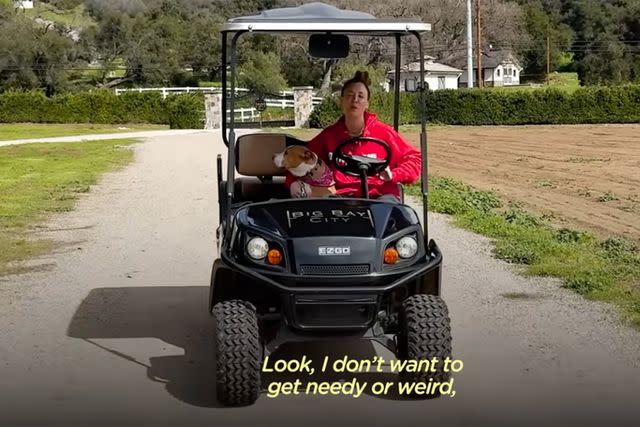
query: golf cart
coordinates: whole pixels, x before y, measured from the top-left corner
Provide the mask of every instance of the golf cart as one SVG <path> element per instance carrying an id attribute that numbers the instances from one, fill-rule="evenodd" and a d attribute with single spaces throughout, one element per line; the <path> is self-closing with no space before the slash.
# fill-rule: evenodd
<path id="1" fill-rule="evenodd" d="M 392 37 L 395 41 L 395 73 L 400 76 L 401 39 L 411 35 L 418 40 L 420 59 L 423 55 L 421 33 L 430 30 L 430 25 L 411 20 L 382 20 L 365 13 L 341 10 L 321 3 L 313 3 L 298 7 L 269 10 L 255 16 L 230 19 L 222 27 L 222 69 L 230 72 L 222 76 L 222 137 L 228 149 L 228 161 L 225 180 L 220 155 L 217 162 L 219 191 L 220 225 L 217 231 L 219 256 L 214 262 L 211 280 L 209 308 L 216 320 L 217 391 L 219 400 L 226 405 L 246 405 L 255 402 L 261 390 L 261 369 L 264 358 L 285 342 L 356 337 L 379 342 L 403 360 L 445 359 L 451 352 L 451 332 L 447 308 L 440 296 L 442 256 L 435 242 L 428 238 L 427 215 L 427 149 L 424 111 L 421 119 L 422 185 L 422 224 L 417 213 L 404 203 L 364 198 L 340 197 L 292 199 L 283 184 L 285 171 L 275 166 L 271 157 L 291 145 L 307 143 L 285 134 L 271 133 L 236 134 L 234 111 L 236 104 L 236 50 L 240 36 L 247 34 L 309 34 L 309 55 L 323 58 L 344 58 L 349 52 L 349 36 Z M 331 166 L 361 178 L 362 194 L 367 195 L 367 176 L 376 174 L 390 164 L 390 151 L 384 140 L 374 140 L 387 149 L 387 159 L 374 159 L 346 154 L 342 148 L 356 139 L 341 143 L 333 157 L 344 160 Z M 416 381 L 443 380 L 449 375 L 440 368 L 434 373 L 401 373 L 401 379 Z M 395 78 L 394 127 L 398 130 L 400 82 Z M 425 85 L 421 83 L 416 95 L 423 106 Z M 420 62 L 420 83 L 424 81 L 424 64 Z"/>

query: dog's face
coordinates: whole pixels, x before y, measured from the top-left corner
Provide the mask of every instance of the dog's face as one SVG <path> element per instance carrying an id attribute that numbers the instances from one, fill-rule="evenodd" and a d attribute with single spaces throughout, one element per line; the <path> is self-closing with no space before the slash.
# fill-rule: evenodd
<path id="1" fill-rule="evenodd" d="M 317 163 L 317 155 L 305 147 L 300 145 L 293 145 L 286 148 L 283 152 L 274 154 L 273 156 L 273 160 L 276 166 L 283 167 L 295 176 L 300 177 L 304 176 L 312 170 Z"/>

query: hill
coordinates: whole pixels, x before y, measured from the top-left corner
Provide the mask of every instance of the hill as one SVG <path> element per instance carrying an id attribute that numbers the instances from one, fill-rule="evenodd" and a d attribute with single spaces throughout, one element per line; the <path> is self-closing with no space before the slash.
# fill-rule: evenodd
<path id="1" fill-rule="evenodd" d="M 45 21 L 61 24 L 77 30 L 81 30 L 95 24 L 95 22 L 86 11 L 84 2 L 73 2 L 69 1 L 47 2 L 35 0 L 33 9 L 29 9 L 24 11 L 26 15 L 34 19 L 39 18 Z"/>

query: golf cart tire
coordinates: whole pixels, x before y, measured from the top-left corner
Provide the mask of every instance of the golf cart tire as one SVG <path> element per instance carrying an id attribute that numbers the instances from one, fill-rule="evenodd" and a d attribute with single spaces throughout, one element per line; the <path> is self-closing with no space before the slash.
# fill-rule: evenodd
<path id="1" fill-rule="evenodd" d="M 443 360 L 451 356 L 451 346 L 452 340 L 449 313 L 445 302 L 438 296 L 434 295 L 418 294 L 404 300 L 400 314 L 400 332 L 398 336 L 398 357 L 402 360 L 429 360 L 436 357 L 439 362 L 435 372 L 400 372 L 400 381 L 407 382 L 428 382 L 431 378 L 435 382 L 447 382 L 450 378 L 450 373 L 443 370 Z"/>
<path id="2" fill-rule="evenodd" d="M 260 374 L 261 352 L 258 322 L 255 308 L 251 303 L 240 300 L 227 300 L 214 305 L 213 311 L 216 321 L 216 361 L 217 365 L 216 378 L 218 400 L 223 404 L 231 406 L 243 406 L 252 404 L 257 400 L 260 390 Z"/>

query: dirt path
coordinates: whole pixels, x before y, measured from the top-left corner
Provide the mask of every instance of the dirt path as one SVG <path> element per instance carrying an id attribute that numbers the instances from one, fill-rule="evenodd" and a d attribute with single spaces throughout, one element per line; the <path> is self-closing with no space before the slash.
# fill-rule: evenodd
<path id="1" fill-rule="evenodd" d="M 603 236 L 616 235 L 640 241 L 640 125 L 583 125 L 585 126 L 451 127 L 433 129 L 429 134 L 431 173 L 441 176 L 455 177 L 481 189 L 493 190 L 508 199 L 520 202 L 540 213 L 553 215 L 558 222 L 575 227 L 592 230 Z M 408 138 L 417 143 L 419 139 L 416 134 L 407 134 Z"/>
<path id="2" fill-rule="evenodd" d="M 426 423 L 445 426 L 635 426 L 640 416 L 637 400 L 640 393 L 640 333 L 620 325 L 611 309 L 560 288 L 555 280 L 520 277 L 511 266 L 492 258 L 488 240 L 449 226 L 445 216 L 431 215 L 431 231 L 444 253 L 443 292 L 452 320 L 454 355 L 465 362 L 465 369 L 455 377 L 456 397 L 424 401 L 401 400 L 367 395 L 357 399 L 327 396 L 303 396 L 268 399 L 264 393 L 255 405 L 238 409 L 219 408 L 216 401 L 212 319 L 207 312 L 208 283 L 214 252 L 216 216 L 215 154 L 223 149 L 220 141 L 211 132 L 185 136 L 158 137 L 136 145 L 136 162 L 121 172 L 106 175 L 80 202 L 76 210 L 52 219 L 45 234 L 65 243 L 58 252 L 35 262 L 46 267 L 35 273 L 0 278 L 0 425 L 255 426 L 372 426 L 385 425 L 422 426 Z M 376 353 L 389 357 L 383 349 L 358 342 L 329 346 L 319 343 L 282 350 L 283 359 L 297 355 L 372 358 Z"/>

